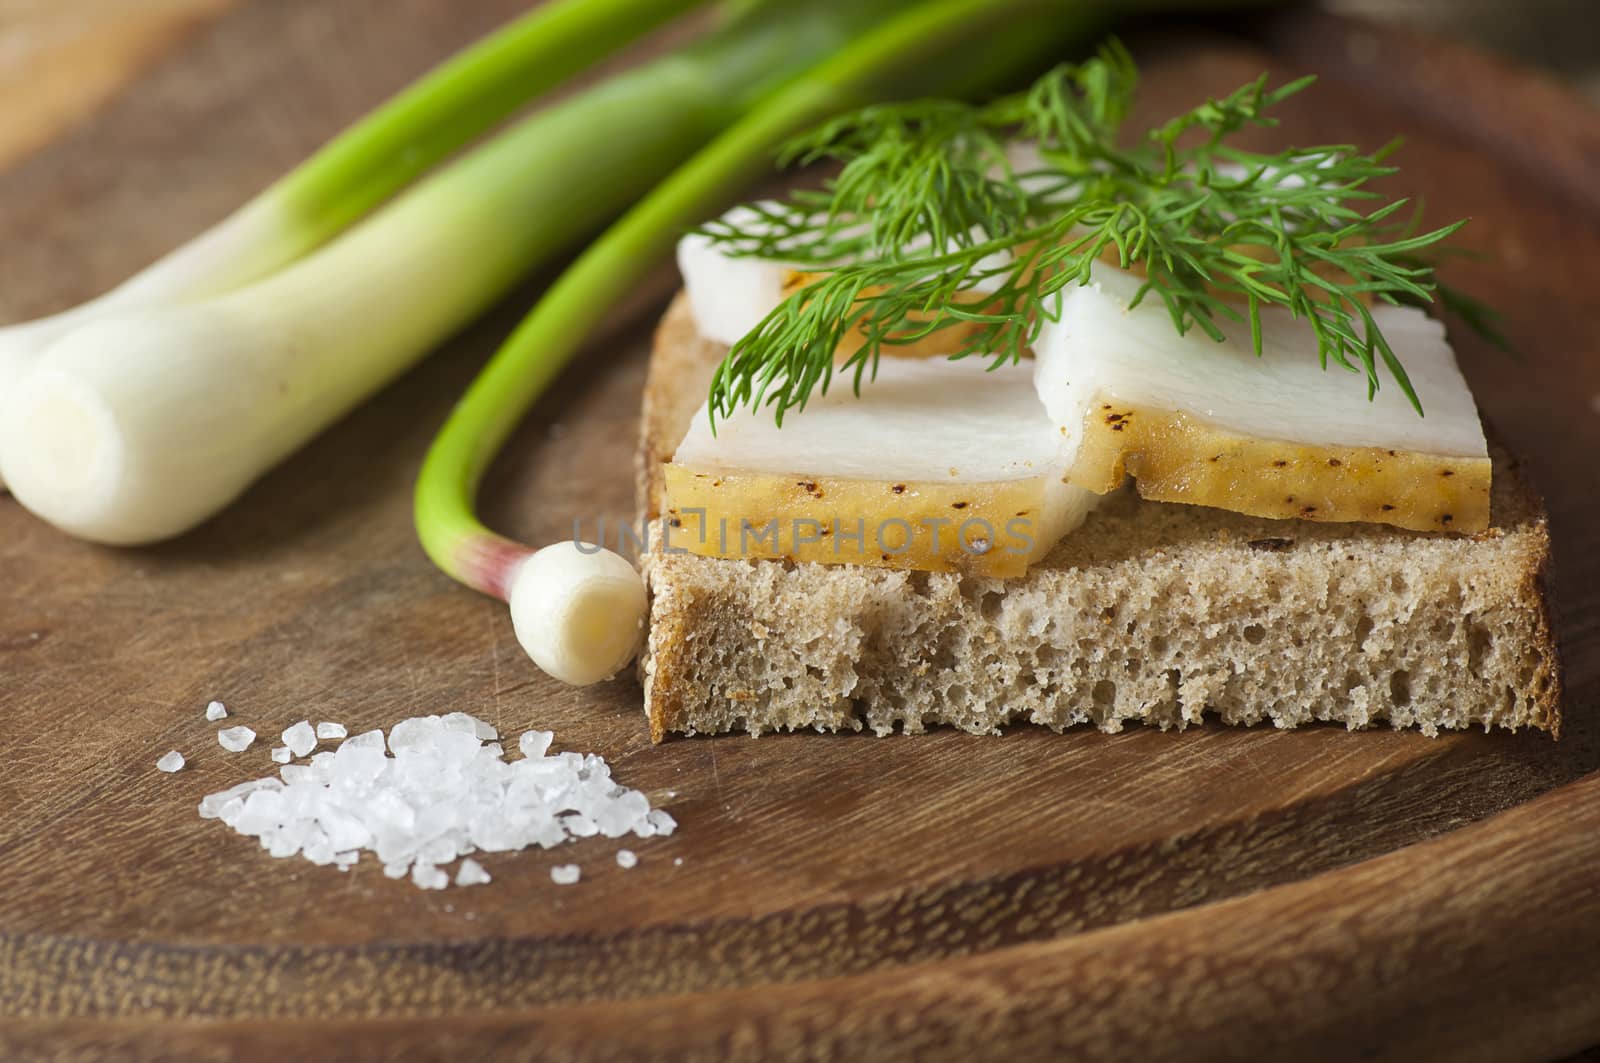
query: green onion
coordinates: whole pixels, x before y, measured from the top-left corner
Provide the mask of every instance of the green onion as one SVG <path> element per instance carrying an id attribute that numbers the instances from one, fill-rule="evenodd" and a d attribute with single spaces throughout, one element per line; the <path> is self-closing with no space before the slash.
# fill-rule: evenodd
<path id="1" fill-rule="evenodd" d="M 332 238 L 431 167 L 495 125 L 520 106 L 700 0 L 554 0 L 460 53 L 363 119 L 228 218 L 101 297 L 52 317 L 0 329 L 0 386 L 21 370 L 21 360 L 92 316 L 109 311 L 198 298 L 226 292 L 270 274 Z"/>
<path id="2" fill-rule="evenodd" d="M 425 461 L 416 490 L 415 519 L 422 546 L 441 569 L 466 585 L 510 602 L 519 637 L 538 663 L 556 675 L 562 663 L 541 661 L 533 639 L 525 637 L 550 611 L 570 609 L 569 602 L 552 600 L 544 566 L 526 565 L 534 551 L 488 530 L 474 515 L 475 499 L 484 472 L 527 409 L 579 349 L 584 339 L 655 266 L 682 232 L 716 210 L 763 170 L 781 142 L 827 116 L 882 98 L 928 92 L 969 94 L 1014 84 L 1068 44 L 1084 45 L 1101 23 L 1098 6 L 1052 0 L 939 0 L 914 6 L 793 81 L 685 164 L 597 240 L 556 282 L 475 381 L 438 436 Z M 618 625 L 637 626 L 640 617 L 617 616 Z"/>
<path id="3" fill-rule="evenodd" d="M 0 395 L 0 472 L 25 507 L 74 535 L 111 544 L 145 543 L 181 533 L 220 509 L 260 474 L 497 300 L 524 274 L 603 224 L 777 85 L 832 52 L 894 5 L 884 0 L 839 0 L 826 4 L 761 6 L 687 48 L 627 72 L 529 118 L 431 176 L 329 244 L 247 287 L 196 302 L 135 308 L 87 321 L 50 346 L 10 394 Z"/>

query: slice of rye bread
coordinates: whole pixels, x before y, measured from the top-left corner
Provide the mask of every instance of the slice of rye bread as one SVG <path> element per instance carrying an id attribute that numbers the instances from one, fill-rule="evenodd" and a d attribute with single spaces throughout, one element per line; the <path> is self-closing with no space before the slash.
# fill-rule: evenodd
<path id="1" fill-rule="evenodd" d="M 915 732 L 938 723 L 986 734 L 1016 720 L 1060 728 L 1087 722 L 1114 733 L 1130 720 L 1181 727 L 1211 712 L 1227 723 L 1338 721 L 1354 729 L 1380 721 L 1429 733 L 1474 725 L 1560 730 L 1560 675 L 1545 590 L 1549 545 L 1543 507 L 1506 452 L 1495 447 L 1492 528 L 1476 536 L 1415 533 L 1377 525 L 1259 519 L 1210 508 L 1142 501 L 1128 491 L 1116 494 L 1024 577 L 1011 580 L 851 566 L 719 559 L 663 552 L 657 522 L 641 562 L 651 597 L 649 637 L 640 666 L 652 736 L 809 728 Z M 644 399 L 637 487 L 642 515 L 654 522 L 660 511 L 662 469 L 707 393 L 709 375 L 726 348 L 699 338 L 681 293 L 658 328 Z"/>

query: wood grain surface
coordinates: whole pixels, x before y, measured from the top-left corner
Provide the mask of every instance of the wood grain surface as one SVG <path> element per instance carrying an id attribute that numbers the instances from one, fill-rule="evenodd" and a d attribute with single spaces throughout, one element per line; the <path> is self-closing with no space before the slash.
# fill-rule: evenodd
<path id="1" fill-rule="evenodd" d="M 449 1021 L 347 1018 L 272 1025 L 255 1019 L 163 1026 L 144 1021 L 34 1020 L 14 1027 L 10 1043 L 25 1047 L 49 1040 L 67 1059 L 143 1053 L 157 1038 L 173 1054 L 216 1059 L 251 1057 L 266 1043 L 293 1059 L 316 1055 L 331 1043 L 349 1060 L 572 1059 L 623 1061 L 651 1057 L 716 1061 L 784 1058 L 894 1060 L 959 1059 L 1189 1060 L 1318 1059 L 1497 1061 L 1547 1058 L 1588 1044 L 1600 1019 L 1591 966 L 1600 941 L 1600 898 L 1591 868 L 1600 857 L 1600 777 L 1591 777 L 1499 816 L 1420 845 L 1264 893 L 1105 929 L 902 968 L 890 978 L 876 972 L 782 987 L 765 986 L 474 1015 Z M 1499 933 L 1462 932 L 1490 914 Z M 1544 855 L 1554 848 L 1571 856 L 1552 867 Z"/>
<path id="2" fill-rule="evenodd" d="M 631 681 L 575 692 L 538 675 L 518 649 L 502 606 L 463 591 L 430 567 L 411 537 L 408 493 L 426 443 L 460 390 L 537 289 L 537 281 L 191 535 L 157 548 L 118 552 L 70 542 L 0 500 L 0 867 L 0 1058 L 110 1058 L 851 1057 L 1022 1057 L 1539 1058 L 1600 1039 L 1600 976 L 1578 959 L 1596 947 L 1599 780 L 1572 781 L 1600 766 L 1600 517 L 1592 460 L 1600 448 L 1600 328 L 1592 312 L 1600 218 L 1553 142 L 1600 135 L 1595 115 L 1559 94 L 1536 121 L 1479 85 L 1471 121 L 1440 117 L 1459 80 L 1515 74 L 1415 38 L 1374 68 L 1348 25 L 1299 16 L 1245 27 L 1141 33 L 1149 111 L 1163 113 L 1271 68 L 1285 77 L 1313 65 L 1330 76 L 1275 136 L 1376 144 L 1404 131 L 1406 182 L 1438 217 L 1472 215 L 1465 239 L 1484 256 L 1451 264 L 1452 279 L 1503 307 L 1522 362 L 1463 338 L 1462 362 L 1490 418 L 1527 459 L 1550 504 L 1568 682 L 1566 737 L 1223 730 L 894 738 L 799 736 L 674 741 L 652 749 Z M 520 8 L 514 0 L 248 0 L 200 29 L 92 116 L 0 175 L 0 321 L 29 316 L 83 299 L 214 220 L 429 63 Z M 348 873 L 267 858 L 253 842 L 193 813 L 201 795 L 270 771 L 266 747 L 227 755 L 200 713 L 213 696 L 266 738 L 308 715 L 366 729 L 426 711 L 471 710 L 508 732 L 553 726 L 559 747 L 597 752 L 681 819 L 677 835 L 636 844 L 641 866 L 621 871 L 607 842 L 484 858 L 491 886 L 426 894 L 364 862 Z M 620 312 L 612 330 L 536 409 L 487 488 L 490 521 L 529 542 L 570 537 L 574 523 L 629 514 L 631 446 L 651 315 Z M 578 887 L 553 887 L 549 866 L 574 859 L 585 867 Z M 167 777 L 152 766 L 169 747 L 184 750 L 191 768 Z"/>
<path id="3" fill-rule="evenodd" d="M 0 0 L 0 98 L 8 102 L 0 111 L 0 166 L 15 161 L 95 110 L 197 26 L 229 7 L 232 0 L 27 0 Z"/>

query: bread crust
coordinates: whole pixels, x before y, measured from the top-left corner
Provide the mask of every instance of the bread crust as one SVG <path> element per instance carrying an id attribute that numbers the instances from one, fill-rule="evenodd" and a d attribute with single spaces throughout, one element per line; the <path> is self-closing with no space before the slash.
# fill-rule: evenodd
<path id="1" fill-rule="evenodd" d="M 1229 723 L 1272 721 L 1282 728 L 1321 718 L 1360 728 L 1381 720 L 1426 731 L 1475 725 L 1560 731 L 1562 678 L 1550 600 L 1550 545 L 1544 506 L 1512 457 L 1491 437 L 1495 468 L 1491 527 L 1474 535 L 1426 535 L 1371 525 L 1316 525 L 1119 497 L 1024 578 L 1001 582 L 823 566 L 668 555 L 655 534 L 641 564 L 651 596 L 650 632 L 639 666 L 653 741 L 675 733 L 812 728 L 919 731 L 931 723 L 988 733 L 1019 718 L 1058 728 L 1088 721 L 1111 731 L 1134 719 L 1178 728 L 1213 712 Z M 987 614 L 1038 600 L 1065 611 L 1065 591 L 1087 582 L 1135 595 L 1167 593 L 1183 583 L 1185 562 L 1197 570 L 1233 564 L 1263 587 L 1312 571 L 1334 588 L 1326 634 L 1305 633 L 1313 663 L 1330 677 L 1297 706 L 1280 691 L 1258 690 L 1237 671 L 1250 648 L 1221 641 L 1207 644 L 1234 662 L 1154 661 L 1148 650 L 1210 625 L 1211 615 L 1188 618 L 1180 632 L 1151 636 L 1140 656 L 1118 655 L 1119 634 L 1107 639 L 1108 654 L 1060 665 L 1072 678 L 1034 667 L 1034 684 L 1001 688 L 975 662 L 996 652 L 969 645 L 979 636 L 1026 657 L 1025 639 L 988 623 Z M 661 515 L 662 469 L 702 401 L 722 347 L 699 338 L 681 292 L 658 325 L 644 395 L 636 472 L 637 508 L 651 522 Z M 1367 609 L 1413 664 L 1378 682 L 1374 652 L 1359 655 L 1363 681 L 1336 696 L 1337 670 L 1356 657 L 1338 643 L 1373 628 Z M 1440 668 L 1417 659 L 1422 617 L 1453 632 L 1439 644 Z M 872 613 L 907 599 L 926 609 L 899 628 Z M 832 659 L 809 661 L 797 646 L 802 628 L 834 651 Z M 1388 595 L 1395 602 L 1366 602 L 1375 581 L 1417 585 Z M 1268 605 L 1254 602 L 1260 621 L 1233 630 L 1259 642 Z M 1457 622 L 1430 595 L 1459 596 Z M 757 615 L 777 611 L 793 623 L 776 631 Z M 938 657 L 958 677 L 940 694 Z M 1154 610 L 1117 622 L 1137 629 Z M 935 615 L 945 634 L 928 636 Z M 750 658 L 770 658 L 759 675 Z M 1109 530 L 1092 533 L 1097 518 Z"/>
<path id="2" fill-rule="evenodd" d="M 1521 470 L 1521 459 L 1505 450 L 1497 435 L 1489 431 L 1490 448 L 1506 455 L 1511 486 L 1521 506 L 1537 516 L 1532 520 L 1528 533 L 1533 541 L 1521 597 L 1534 605 L 1537 621 L 1528 635 L 1539 661 L 1534 696 L 1537 721 L 1534 725 L 1559 740 L 1562 724 L 1562 708 L 1565 692 L 1565 677 L 1558 630 L 1553 609 L 1555 583 L 1547 514 L 1542 495 Z"/>

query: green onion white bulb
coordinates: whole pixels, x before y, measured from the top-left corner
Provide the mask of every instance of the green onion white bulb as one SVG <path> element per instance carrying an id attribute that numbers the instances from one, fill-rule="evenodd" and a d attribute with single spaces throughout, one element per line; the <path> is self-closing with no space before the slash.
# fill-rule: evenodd
<path id="1" fill-rule="evenodd" d="M 613 50 L 696 4 L 699 0 L 557 0 L 539 7 L 447 61 L 352 127 L 230 217 L 105 294 L 64 312 L 33 321 L 0 327 L 0 397 L 17 386 L 49 346 L 91 321 L 130 311 L 169 307 L 227 293 L 273 274 L 334 237 L 412 181 L 526 103 Z"/>
<path id="2" fill-rule="evenodd" d="M 643 638 L 648 605 L 644 584 L 632 565 L 618 554 L 599 547 L 569 541 L 549 545 L 531 554 L 518 565 L 509 587 L 508 600 L 515 633 L 521 645 L 539 667 L 554 678 L 573 685 L 587 685 L 616 675 L 633 659 Z"/>
<path id="3" fill-rule="evenodd" d="M 626 72 L 527 119 L 424 181 L 339 238 L 255 283 L 210 299 L 138 308 L 94 318 L 49 345 L 0 398 L 0 473 L 24 506 L 77 537 L 113 544 L 147 543 L 182 533 L 224 507 L 260 475 L 494 303 L 524 274 L 601 225 L 741 112 L 744 99 L 808 58 L 795 50 L 793 31 L 817 20 L 803 10 L 768 16 L 750 32 L 716 34 L 682 51 Z"/>

